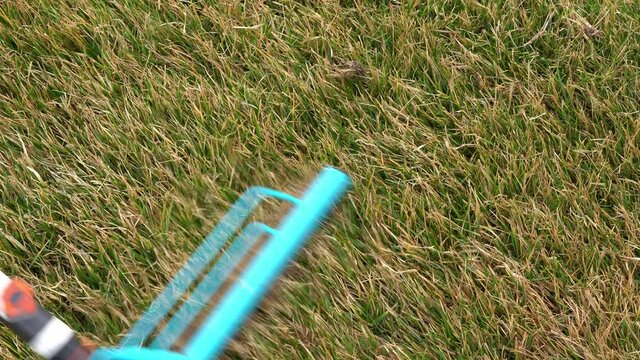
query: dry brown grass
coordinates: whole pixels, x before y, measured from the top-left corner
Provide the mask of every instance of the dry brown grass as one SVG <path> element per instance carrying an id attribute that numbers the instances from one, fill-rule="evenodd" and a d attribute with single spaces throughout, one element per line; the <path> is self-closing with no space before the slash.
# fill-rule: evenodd
<path id="1" fill-rule="evenodd" d="M 46 306 L 101 343 L 115 343 L 240 191 L 252 184 L 285 187 L 327 163 L 342 168 L 354 178 L 354 190 L 275 294 L 280 299 L 263 308 L 227 354 L 232 357 L 282 359 L 574 358 L 591 359 L 639 357 L 640 159 L 640 37 L 640 8 L 637 1 L 288 1 L 76 1 L 16 1 L 0 2 L 0 229 L 2 269 L 34 283 Z M 27 358 L 29 353 L 4 331 L 0 354 L 8 358 Z"/>

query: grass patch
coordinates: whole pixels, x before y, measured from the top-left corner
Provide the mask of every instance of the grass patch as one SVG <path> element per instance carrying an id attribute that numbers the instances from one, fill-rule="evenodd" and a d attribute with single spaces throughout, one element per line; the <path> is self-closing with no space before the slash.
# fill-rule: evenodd
<path id="1" fill-rule="evenodd" d="M 24 277 L 35 285 L 45 306 L 101 343 L 115 343 L 240 192 L 252 183 L 281 187 L 296 184 L 326 163 L 342 168 L 354 178 L 354 190 L 273 296 L 283 299 L 268 302 L 232 346 L 229 357 L 285 359 L 298 358 L 574 358 L 591 359 L 638 356 L 640 225 L 640 52 L 640 6 L 634 1 L 481 1 L 222 1 L 64 1 L 10 1 L 0 4 L 0 230 L 2 271 Z M 6 331 L 0 337 L 0 354 L 6 358 L 27 358 L 29 353 Z"/>

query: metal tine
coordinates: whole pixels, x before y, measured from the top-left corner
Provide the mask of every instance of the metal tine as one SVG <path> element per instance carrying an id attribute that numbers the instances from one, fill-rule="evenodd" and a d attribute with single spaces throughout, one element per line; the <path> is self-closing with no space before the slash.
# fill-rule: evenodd
<path id="1" fill-rule="evenodd" d="M 264 187 L 254 186 L 244 192 L 207 237 L 172 280 L 157 297 L 141 317 L 119 343 L 121 347 L 138 347 L 143 345 L 145 341 L 158 325 L 167 315 L 200 274 L 217 254 L 231 235 L 237 232 L 240 226 L 253 211 L 264 197 L 271 197 L 297 204 L 301 200 L 288 194 Z"/>
<path id="2" fill-rule="evenodd" d="M 245 191 L 198 248 L 169 284 L 165 287 L 161 294 L 157 297 L 140 319 L 123 338 L 120 343 L 120 347 L 135 346 L 141 346 L 158 324 L 168 313 L 182 296 L 189 288 L 198 275 L 202 272 L 223 246 L 228 238 L 237 231 L 239 227 L 261 200 L 261 187 L 254 187 Z"/>
<path id="3" fill-rule="evenodd" d="M 185 302 L 176 314 L 172 317 L 164 328 L 157 337 L 156 336 L 149 347 L 156 348 L 170 349 L 192 323 L 199 313 L 201 313 L 212 297 L 230 275 L 239 262 L 244 258 L 260 237 L 266 233 L 274 233 L 273 229 L 262 223 L 255 222 L 247 225 L 243 230 L 241 234 L 234 239 L 228 249 L 193 291 L 191 295 Z"/>

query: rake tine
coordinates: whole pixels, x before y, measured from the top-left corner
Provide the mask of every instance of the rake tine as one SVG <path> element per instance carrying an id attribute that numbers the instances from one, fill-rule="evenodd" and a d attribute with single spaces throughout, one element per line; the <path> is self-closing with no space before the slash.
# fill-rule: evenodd
<path id="1" fill-rule="evenodd" d="M 259 202 L 260 189 L 256 187 L 248 190 L 240 197 L 230 210 L 196 250 L 194 254 L 151 305 L 140 319 L 124 337 L 120 342 L 120 347 L 141 346 L 145 340 L 153 331 L 161 320 L 165 318 L 169 312 L 188 289 L 200 273 L 204 270 L 211 260 L 220 250 L 226 241 L 238 228 Z"/>
<path id="2" fill-rule="evenodd" d="M 150 347 L 155 348 L 162 348 L 169 349 L 175 342 L 192 323 L 195 317 L 201 312 L 213 295 L 224 282 L 232 271 L 235 265 L 246 255 L 248 251 L 256 242 L 262 234 L 271 232 L 272 229 L 261 223 L 250 223 L 243 231 L 233 242 L 226 253 L 199 284 L 177 313 L 170 319 L 166 326 L 157 337 L 153 340 Z"/>

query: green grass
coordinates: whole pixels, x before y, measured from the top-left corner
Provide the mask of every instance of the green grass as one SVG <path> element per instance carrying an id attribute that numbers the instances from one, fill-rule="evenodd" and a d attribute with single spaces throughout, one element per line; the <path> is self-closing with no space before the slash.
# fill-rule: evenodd
<path id="1" fill-rule="evenodd" d="M 640 358 L 640 3 L 636 1 L 279 1 L 33 1 L 0 2 L 0 269 L 31 281 L 45 306 L 101 344 L 115 344 L 241 190 L 252 184 L 297 188 L 325 163 L 342 168 L 353 177 L 354 189 L 277 289 L 226 354 L 232 358 L 287 359 L 577 358 Z M 1 331 L 0 357 L 24 359 L 32 356 L 10 333 Z"/>

